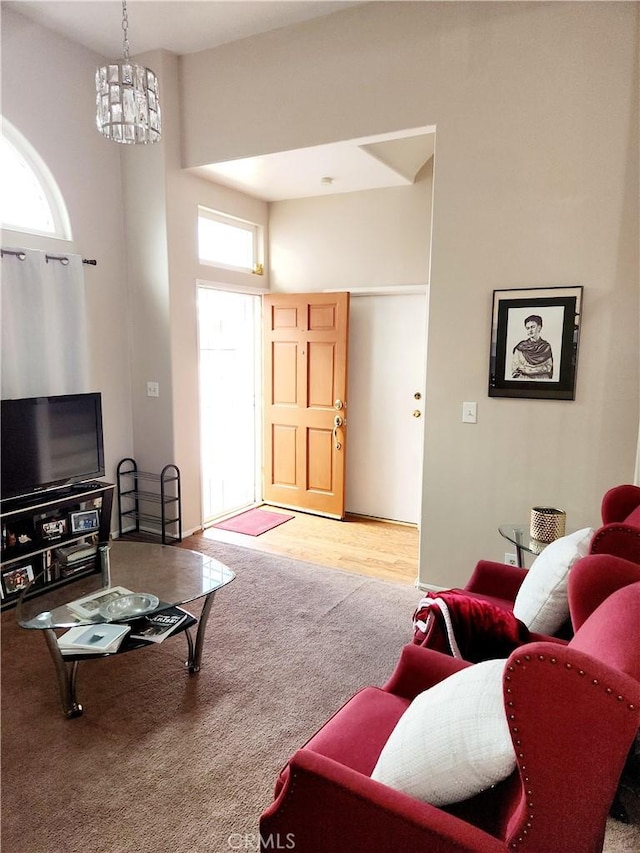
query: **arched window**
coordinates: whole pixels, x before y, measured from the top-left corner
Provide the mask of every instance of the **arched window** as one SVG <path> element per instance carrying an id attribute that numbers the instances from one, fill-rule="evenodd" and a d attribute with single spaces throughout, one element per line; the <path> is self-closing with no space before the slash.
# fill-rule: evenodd
<path id="1" fill-rule="evenodd" d="M 2 137 L 0 141 L 0 183 L 3 187 L 1 216 L 3 228 L 34 234 L 71 240 L 71 231 L 69 219 L 62 195 L 48 167 L 30 144 L 4 117 L 2 123 Z"/>

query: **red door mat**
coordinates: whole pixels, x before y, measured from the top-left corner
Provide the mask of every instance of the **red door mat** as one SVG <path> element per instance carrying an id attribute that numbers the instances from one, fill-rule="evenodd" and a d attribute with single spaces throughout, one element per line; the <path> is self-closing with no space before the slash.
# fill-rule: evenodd
<path id="1" fill-rule="evenodd" d="M 273 528 L 278 526 L 295 517 L 288 514 L 271 512 L 259 509 L 251 509 L 229 519 L 213 525 L 216 528 L 253 536 L 258 536 Z"/>

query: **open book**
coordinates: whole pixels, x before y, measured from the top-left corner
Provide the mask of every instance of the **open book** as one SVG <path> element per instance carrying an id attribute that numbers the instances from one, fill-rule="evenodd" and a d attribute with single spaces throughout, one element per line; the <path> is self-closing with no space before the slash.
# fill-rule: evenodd
<path id="1" fill-rule="evenodd" d="M 58 638 L 58 646 L 63 654 L 106 654 L 116 652 L 125 636 L 130 632 L 130 626 L 113 623 L 78 626 L 70 629 Z"/>

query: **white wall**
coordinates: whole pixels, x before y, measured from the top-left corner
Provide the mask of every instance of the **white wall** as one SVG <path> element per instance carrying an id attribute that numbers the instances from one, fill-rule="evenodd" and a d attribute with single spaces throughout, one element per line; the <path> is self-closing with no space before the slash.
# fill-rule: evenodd
<path id="1" fill-rule="evenodd" d="M 117 461 L 133 452 L 131 399 L 130 346 L 128 315 L 129 300 L 124 259 L 120 159 L 119 147 L 100 137 L 95 128 L 95 93 L 94 74 L 100 58 L 91 52 L 34 24 L 22 16 L 2 8 L 2 113 L 28 140 L 48 166 L 60 188 L 69 212 L 73 236 L 71 243 L 36 238 L 3 231 L 3 244 L 77 253 L 97 261 L 97 267 L 85 266 L 86 297 L 88 313 L 92 387 L 103 394 L 103 406 L 106 476 L 113 482 Z"/>
<path id="2" fill-rule="evenodd" d="M 566 508 L 570 529 L 598 523 L 600 497 L 609 486 L 632 479 L 638 421 L 638 3 L 453 3 L 375 3 L 187 57 L 181 63 L 186 165 L 192 165 L 426 125 L 437 126 L 434 192 L 421 561 L 422 581 L 451 587 L 465 581 L 478 557 L 501 557 L 505 548 L 495 529 L 501 521 L 526 519 L 531 505 L 548 503 Z M 583 284 L 584 308 L 575 403 L 487 398 L 491 303 L 493 289 Z M 461 424 L 461 403 L 478 400 L 478 425 Z"/>

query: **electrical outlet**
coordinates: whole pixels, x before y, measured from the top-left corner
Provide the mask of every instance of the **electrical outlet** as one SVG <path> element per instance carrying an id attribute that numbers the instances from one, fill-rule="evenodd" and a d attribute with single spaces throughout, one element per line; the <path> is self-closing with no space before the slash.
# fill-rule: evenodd
<path id="1" fill-rule="evenodd" d="M 504 553 L 504 562 L 508 565 L 517 566 L 517 558 L 515 553 Z"/>

